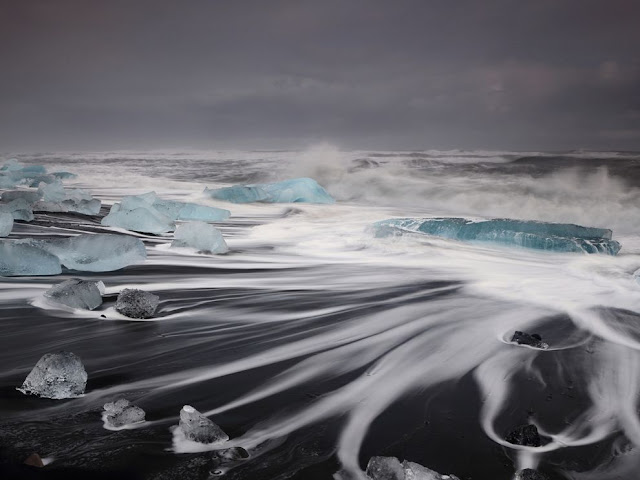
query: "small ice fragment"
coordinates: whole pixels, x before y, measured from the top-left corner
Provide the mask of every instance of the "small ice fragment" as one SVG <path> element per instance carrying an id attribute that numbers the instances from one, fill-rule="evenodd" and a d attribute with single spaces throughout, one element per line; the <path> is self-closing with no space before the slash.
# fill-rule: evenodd
<path id="1" fill-rule="evenodd" d="M 229 438 L 227 434 L 217 425 L 211 420 L 203 415 L 191 406 L 185 405 L 180 412 L 179 428 L 184 434 L 187 439 L 193 441 L 206 444 L 226 442 Z"/>
<path id="2" fill-rule="evenodd" d="M 523 332 L 519 331 L 515 331 L 515 332 L 510 342 L 516 343 L 520 345 L 527 345 L 539 349 L 548 349 L 549 345 L 547 343 L 543 342 L 541 336 L 537 334 L 530 334 Z"/>
<path id="3" fill-rule="evenodd" d="M 541 446 L 541 439 L 536 426 L 531 424 L 530 424 L 517 427 L 506 436 L 506 441 L 512 444 L 517 445 L 537 447 Z"/>
<path id="4" fill-rule="evenodd" d="M 44 293 L 45 296 L 56 302 L 75 308 L 93 310 L 102 304 L 102 292 L 104 292 L 104 284 L 100 281 L 87 281 L 76 278 L 72 278 L 52 287 Z"/>
<path id="5" fill-rule="evenodd" d="M 115 309 L 120 313 L 130 318 L 137 318 L 141 319 L 150 318 L 154 315 L 159 303 L 159 297 L 149 292 L 137 289 L 125 289 L 120 292 L 117 298 Z"/>
<path id="6" fill-rule="evenodd" d="M 402 464 L 396 457 L 390 457 L 374 456 L 369 460 L 366 471 L 367 476 L 373 480 L 460 480 L 455 475 L 443 475 L 414 462 L 403 461 Z"/>
<path id="7" fill-rule="evenodd" d="M 535 470 L 526 468 L 517 472 L 516 471 L 515 480 L 548 480 L 548 476 Z"/>
<path id="8" fill-rule="evenodd" d="M 37 395 L 44 398 L 57 399 L 73 398 L 84 394 L 87 380 L 87 374 L 79 357 L 70 352 L 63 351 L 58 353 L 48 353 L 42 356 L 18 390 L 25 394 Z"/>
<path id="9" fill-rule="evenodd" d="M 74 237 L 42 240 L 31 239 L 19 241 L 43 249 L 59 258 L 61 263 L 66 267 L 73 270 L 98 272 L 118 270 L 129 265 L 142 262 L 146 259 L 146 248 L 140 239 L 127 235 L 107 234 L 82 234 Z"/>
<path id="10" fill-rule="evenodd" d="M 127 425 L 145 421 L 145 411 L 139 407 L 132 404 L 127 399 L 120 399 L 115 402 L 104 404 L 104 419 L 107 425 L 114 428 L 119 428 Z"/>
<path id="11" fill-rule="evenodd" d="M 212 189 L 205 188 L 204 193 L 213 198 L 235 203 L 250 203 L 254 202 L 277 203 L 295 203 L 300 202 L 307 203 L 330 204 L 335 203 L 335 200 L 329 195 L 327 191 L 314 180 L 310 178 L 297 178 L 269 184 L 236 185 L 231 187 Z"/>
<path id="12" fill-rule="evenodd" d="M 202 252 L 218 254 L 228 252 L 229 249 L 220 231 L 208 223 L 202 222 L 190 222 L 178 226 L 174 235 L 174 239 L 171 245 L 173 247 L 186 247 L 195 249 Z"/>
<path id="13" fill-rule="evenodd" d="M 12 214 L 6 212 L 0 211 L 0 237 L 4 237 L 8 236 L 11 232 L 13 228 L 13 224 L 14 218 Z"/>
<path id="14" fill-rule="evenodd" d="M 0 276 L 21 276 L 44 275 L 57 275 L 61 273 L 61 267 L 60 260 L 54 255 L 36 246 L 26 244 L 15 241 L 0 241 Z"/>
<path id="15" fill-rule="evenodd" d="M 31 204 L 23 198 L 18 198 L 5 203 L 0 203 L 0 212 L 4 212 L 11 213 L 14 220 L 32 221 L 34 217 Z"/>

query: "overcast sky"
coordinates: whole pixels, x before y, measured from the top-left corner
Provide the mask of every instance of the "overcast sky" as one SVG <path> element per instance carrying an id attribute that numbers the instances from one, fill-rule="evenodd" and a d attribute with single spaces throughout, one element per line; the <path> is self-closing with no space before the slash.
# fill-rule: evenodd
<path id="1" fill-rule="evenodd" d="M 344 148 L 386 149 L 451 148 L 530 149 L 640 149 L 640 1 L 602 0 L 113 0 L 0 0 L 0 150 L 25 149 L 226 148 L 291 148 L 326 140 Z"/>

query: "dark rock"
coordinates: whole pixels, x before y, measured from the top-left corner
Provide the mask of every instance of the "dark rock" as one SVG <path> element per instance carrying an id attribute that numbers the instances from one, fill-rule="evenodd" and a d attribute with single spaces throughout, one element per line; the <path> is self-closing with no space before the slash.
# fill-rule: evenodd
<path id="1" fill-rule="evenodd" d="M 219 458 L 230 461 L 234 461 L 246 459 L 250 456 L 248 452 L 243 448 L 239 447 L 233 447 L 231 448 L 217 451 L 216 454 Z"/>
<path id="2" fill-rule="evenodd" d="M 120 313 L 130 318 L 138 318 L 143 319 L 152 317 L 156 310 L 159 302 L 159 297 L 151 293 L 142 290 L 134 289 L 125 289 L 120 292 L 117 298 L 115 309 Z"/>
<path id="3" fill-rule="evenodd" d="M 519 331 L 515 331 L 511 341 L 520 345 L 527 345 L 535 348 L 542 349 L 546 349 L 550 346 L 547 343 L 543 342 L 541 336 L 537 334 L 530 334 L 523 332 Z"/>
<path id="4" fill-rule="evenodd" d="M 535 470 L 531 469 L 524 469 L 516 472 L 515 480 L 549 480 L 548 476 Z"/>
<path id="5" fill-rule="evenodd" d="M 541 439 L 536 426 L 530 424 L 526 425 L 520 426 L 515 429 L 506 436 L 506 441 L 512 444 L 517 445 L 537 447 L 541 446 Z"/>
<path id="6" fill-rule="evenodd" d="M 44 466 L 43 462 L 41 458 L 37 453 L 33 453 L 23 461 L 24 464 L 27 465 L 40 468 Z"/>

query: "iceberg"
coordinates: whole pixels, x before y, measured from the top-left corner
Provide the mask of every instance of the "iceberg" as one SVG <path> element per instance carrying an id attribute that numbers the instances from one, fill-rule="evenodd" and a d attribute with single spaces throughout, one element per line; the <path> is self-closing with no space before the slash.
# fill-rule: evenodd
<path id="1" fill-rule="evenodd" d="M 130 318 L 134 318 L 143 319 L 150 318 L 154 315 L 159 303 L 159 297 L 152 293 L 137 289 L 125 289 L 120 292 L 117 298 L 115 309 L 120 313 Z"/>
<path id="2" fill-rule="evenodd" d="M 405 461 L 401 462 L 396 457 L 390 457 L 374 456 L 368 461 L 366 472 L 367 476 L 372 480 L 459 480 L 459 478 L 451 474 L 447 475 L 440 474 L 417 463 Z"/>
<path id="3" fill-rule="evenodd" d="M 206 444 L 226 442 L 230 438 L 221 428 L 208 418 L 203 415 L 190 405 L 185 405 L 180 412 L 179 428 L 188 440 Z"/>
<path id="4" fill-rule="evenodd" d="M 61 273 L 61 267 L 60 260 L 54 255 L 40 248 L 17 241 L 0 241 L 0 276 L 7 276 L 57 275 Z"/>
<path id="5" fill-rule="evenodd" d="M 28 375 L 22 385 L 18 390 L 25 394 L 37 395 L 44 398 L 57 399 L 73 398 L 83 395 L 86 387 L 87 374 L 79 357 L 72 353 L 63 351 L 58 353 L 48 353 L 43 355 Z"/>
<path id="6" fill-rule="evenodd" d="M 18 240 L 23 244 L 38 248 L 58 257 L 60 263 L 70 270 L 100 272 L 117 270 L 133 264 L 140 263 L 146 259 L 146 248 L 140 239 L 126 235 L 106 234 L 82 234 L 77 236 L 68 238 L 39 240 L 33 239 Z"/>
<path id="7" fill-rule="evenodd" d="M 178 226 L 176 231 L 174 237 L 171 247 L 183 247 L 192 248 L 205 253 L 212 253 L 216 254 L 229 252 L 229 249 L 220 231 L 208 223 L 202 222 L 190 222 Z"/>
<path id="8" fill-rule="evenodd" d="M 226 201 L 234 203 L 251 203 L 255 202 L 274 203 L 305 203 L 332 204 L 336 201 L 329 195 L 327 191 L 314 180 L 310 178 L 297 178 L 269 184 L 236 185 L 231 187 L 212 189 L 205 188 L 204 193 L 212 198 Z"/>
<path id="9" fill-rule="evenodd" d="M 39 191 L 27 190 L 13 190 L 3 192 L 0 197 L 3 203 L 8 203 L 14 200 L 18 199 L 22 199 L 28 203 L 28 204 L 32 204 L 36 202 L 41 199 L 41 194 Z"/>
<path id="10" fill-rule="evenodd" d="M 586 227 L 577 225 L 503 219 L 476 221 L 463 218 L 433 218 L 429 219 L 413 218 L 399 218 L 376 222 L 373 226 L 374 234 L 379 238 L 408 232 L 425 234 L 464 241 L 484 243 L 496 243 L 543 250 L 561 252 L 603 253 L 616 256 L 621 247 L 619 243 L 611 239 L 613 231 L 606 229 Z"/>
<path id="11" fill-rule="evenodd" d="M 139 407 L 132 404 L 126 399 L 122 398 L 114 402 L 104 404 L 104 412 L 103 416 L 106 426 L 114 428 L 120 428 L 131 424 L 143 422 L 145 421 L 145 411 Z"/>
<path id="12" fill-rule="evenodd" d="M 11 214 L 14 220 L 32 221 L 34 217 L 31 204 L 23 198 L 17 198 L 6 203 L 0 203 L 0 212 L 5 212 Z"/>
<path id="13" fill-rule="evenodd" d="M 0 237 L 4 237 L 8 236 L 11 232 L 13 228 L 13 224 L 14 218 L 12 214 L 6 212 L 0 211 Z"/>
<path id="14" fill-rule="evenodd" d="M 106 289 L 102 281 L 87 281 L 77 278 L 73 278 L 56 285 L 55 285 L 45 292 L 44 296 L 55 302 L 60 303 L 73 308 L 93 310 L 102 304 L 102 295 Z"/>

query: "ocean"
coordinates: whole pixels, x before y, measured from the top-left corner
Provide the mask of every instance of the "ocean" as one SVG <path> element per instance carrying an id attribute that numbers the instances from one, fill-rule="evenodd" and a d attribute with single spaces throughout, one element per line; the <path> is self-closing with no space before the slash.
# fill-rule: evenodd
<path id="1" fill-rule="evenodd" d="M 64 185 L 87 189 L 104 203 L 100 216 L 57 213 L 38 214 L 32 223 L 17 222 L 10 238 L 69 235 L 110 231 L 99 220 L 120 197 L 154 191 L 161 197 L 230 209 L 231 219 L 217 224 L 230 248 L 228 255 L 207 255 L 168 248 L 172 234 L 157 236 L 134 233 L 147 247 L 148 261 L 113 272 L 91 273 L 66 271 L 56 277 L 4 277 L 0 283 L 0 444 L 10 457 L 23 458 L 36 451 L 50 463 L 43 469 L 72 479 L 118 471 L 104 478 L 282 480 L 363 479 L 370 456 L 396 456 L 463 479 L 510 480 L 518 469 L 535 468 L 554 479 L 636 479 L 640 467 L 638 402 L 640 393 L 640 241 L 640 154 L 632 152 L 342 151 L 326 144 L 301 151 L 172 151 L 16 154 L 3 157 L 79 174 Z M 622 248 L 617 256 L 551 252 L 496 245 L 466 243 L 422 235 L 376 238 L 369 227 L 376 221 L 397 217 L 439 217 L 535 219 L 609 229 Z M 336 200 L 336 204 L 230 204 L 202 196 L 204 188 L 304 177 L 314 177 Z M 89 379 L 84 397 L 58 401 L 26 396 L 16 390 L 43 353 L 68 350 L 82 357 Z M 208 416 L 231 436 L 227 445 L 247 449 L 248 459 L 220 460 L 213 447 L 192 448 L 172 432 L 182 406 L 189 404 Z M 56 308 L 41 301 L 49 286 L 72 277 L 101 280 L 107 285 L 104 309 L 82 313 Z M 143 288 L 161 297 L 156 317 L 146 320 L 125 320 L 114 314 L 113 301 L 122 288 Z M 145 409 L 147 421 L 127 430 L 108 431 L 101 421 L 102 405 L 123 396 Z M 533 423 L 547 440 L 542 447 L 515 446 L 504 440 L 510 430 Z M 550 348 L 542 351 L 509 343 L 515 330 L 540 334 Z"/>

